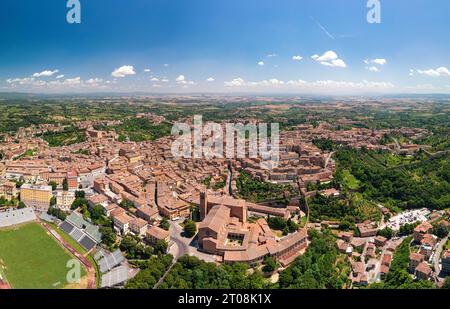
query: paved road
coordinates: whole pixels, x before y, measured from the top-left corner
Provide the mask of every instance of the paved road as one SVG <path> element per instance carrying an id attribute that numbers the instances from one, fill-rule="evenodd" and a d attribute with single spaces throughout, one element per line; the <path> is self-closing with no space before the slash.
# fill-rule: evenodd
<path id="1" fill-rule="evenodd" d="M 162 283 L 167 275 L 180 257 L 184 255 L 191 255 L 208 262 L 214 262 L 216 257 L 217 256 L 204 253 L 197 250 L 197 248 L 191 245 L 193 238 L 187 238 L 182 236 L 181 233 L 184 231 L 180 225 L 180 223 L 184 220 L 182 219 L 175 221 L 170 221 L 170 239 L 172 243 L 169 251 L 174 257 L 173 261 L 169 268 L 155 285 L 152 289 L 157 289 Z"/>
<path id="2" fill-rule="evenodd" d="M 449 236 L 447 234 L 447 237 L 443 238 L 438 245 L 435 251 L 434 258 L 434 267 L 436 275 L 437 280 L 442 281 L 446 278 L 441 277 L 441 269 L 440 264 L 439 262 L 442 250 L 447 241 Z"/>
<path id="3" fill-rule="evenodd" d="M 176 247 L 174 249 L 174 260 L 176 260 L 180 257 L 186 254 L 189 254 L 189 245 L 190 239 L 182 237 L 181 235 L 182 231 L 182 227 L 178 224 L 182 221 L 171 221 L 170 224 L 170 238 L 172 242 L 173 242 L 172 247 Z"/>

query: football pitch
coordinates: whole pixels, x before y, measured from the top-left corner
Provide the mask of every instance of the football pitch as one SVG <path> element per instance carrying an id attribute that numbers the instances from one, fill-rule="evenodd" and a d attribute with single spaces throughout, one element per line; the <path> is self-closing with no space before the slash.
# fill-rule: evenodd
<path id="1" fill-rule="evenodd" d="M 8 229 L 0 230 L 0 265 L 3 269 L 2 272 L 12 287 L 18 289 L 46 289 L 63 288 L 67 283 L 66 276 L 70 268 L 67 267 L 67 262 L 73 258 L 70 254 L 63 249 L 43 227 L 36 223 L 31 223 L 24 225 Z M 83 267 L 81 276 L 85 276 L 85 271 Z"/>

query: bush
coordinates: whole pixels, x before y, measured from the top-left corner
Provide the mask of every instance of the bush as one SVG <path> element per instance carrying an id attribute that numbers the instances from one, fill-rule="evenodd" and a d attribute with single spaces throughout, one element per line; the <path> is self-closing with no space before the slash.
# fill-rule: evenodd
<path id="1" fill-rule="evenodd" d="M 184 224 L 184 231 L 187 237 L 189 238 L 193 237 L 196 233 L 197 231 L 197 227 L 195 223 L 191 220 L 186 220 Z"/>

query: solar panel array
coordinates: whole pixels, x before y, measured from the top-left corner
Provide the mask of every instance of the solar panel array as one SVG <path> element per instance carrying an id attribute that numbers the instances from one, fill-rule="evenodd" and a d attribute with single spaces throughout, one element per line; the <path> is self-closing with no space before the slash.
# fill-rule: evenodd
<path id="1" fill-rule="evenodd" d="M 36 220 L 37 218 L 32 208 L 21 208 L 23 209 L 19 209 L 13 210 L 11 209 L 4 212 L 0 212 L 0 227 L 6 227 L 14 225 L 20 224 L 31 221 Z"/>
<path id="2" fill-rule="evenodd" d="M 103 288 L 108 287 L 112 287 L 122 283 L 128 280 L 129 269 L 128 266 L 119 266 L 107 273 L 103 275 L 102 274 L 101 283 L 101 287 Z"/>

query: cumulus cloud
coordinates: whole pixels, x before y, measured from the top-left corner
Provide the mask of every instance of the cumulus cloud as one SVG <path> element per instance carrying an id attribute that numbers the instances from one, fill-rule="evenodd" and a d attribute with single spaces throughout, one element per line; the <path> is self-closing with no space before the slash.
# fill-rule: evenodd
<path id="1" fill-rule="evenodd" d="M 35 73 L 34 72 L 33 77 L 48 77 L 52 76 L 60 71 L 58 70 L 43 70 L 45 71 Z"/>
<path id="2" fill-rule="evenodd" d="M 186 86 L 187 85 L 193 85 L 196 84 L 192 81 L 187 80 L 185 76 L 183 75 L 179 75 L 175 80 L 177 84 L 181 84 Z"/>
<path id="3" fill-rule="evenodd" d="M 379 72 L 380 70 L 375 66 L 369 66 L 371 67 L 366 67 L 366 69 L 372 72 Z"/>
<path id="4" fill-rule="evenodd" d="M 371 64 L 379 65 L 382 66 L 386 64 L 387 62 L 387 60 L 383 58 L 378 58 L 374 59 L 368 59 L 364 60 L 364 63 L 368 65 Z"/>
<path id="5" fill-rule="evenodd" d="M 153 82 L 159 82 L 160 81 L 159 78 L 155 77 L 152 77 L 150 80 Z"/>
<path id="6" fill-rule="evenodd" d="M 382 58 L 378 58 L 371 60 L 372 63 L 380 65 L 385 65 L 387 63 L 386 59 Z"/>
<path id="7" fill-rule="evenodd" d="M 242 86 L 246 83 L 245 82 L 242 78 L 238 77 L 239 78 L 234 78 L 233 80 L 224 82 L 224 85 L 228 87 L 237 87 Z"/>
<path id="8" fill-rule="evenodd" d="M 143 70 L 145 71 L 143 72 L 150 72 L 152 70 L 148 68 L 147 68 Z"/>
<path id="9" fill-rule="evenodd" d="M 77 77 L 73 78 L 65 79 L 63 83 L 65 85 L 79 85 L 81 83 L 81 79 L 80 77 Z"/>
<path id="10" fill-rule="evenodd" d="M 10 78 L 5 81 L 9 84 L 29 85 L 34 85 L 37 80 L 33 77 L 25 77 L 23 78 Z"/>
<path id="11" fill-rule="evenodd" d="M 256 64 L 259 66 L 264 66 L 265 65 L 263 61 L 260 61 Z"/>
<path id="12" fill-rule="evenodd" d="M 294 55 L 293 57 L 292 55 L 292 60 L 297 61 L 299 61 L 303 59 L 303 57 L 299 55 Z"/>
<path id="13" fill-rule="evenodd" d="M 393 89 L 395 86 L 389 82 L 376 82 L 364 80 L 360 82 L 341 81 L 329 80 L 307 81 L 299 79 L 300 80 L 291 80 L 285 81 L 274 78 L 272 79 L 257 81 L 246 81 L 239 77 L 229 81 L 227 81 L 223 84 L 227 87 L 233 87 L 242 89 L 253 89 L 257 88 L 270 90 L 275 89 L 282 89 L 288 91 L 298 91 L 313 92 L 330 91 L 328 92 L 336 91 L 340 92 L 347 91 L 351 92 L 354 91 L 384 91 Z"/>
<path id="14" fill-rule="evenodd" d="M 118 78 L 122 78 L 129 75 L 135 75 L 136 73 L 134 67 L 134 66 L 129 65 L 125 65 L 115 69 L 111 74 L 114 77 Z"/>
<path id="15" fill-rule="evenodd" d="M 338 55 L 333 51 L 328 51 L 324 53 L 324 54 L 320 56 L 316 54 L 310 57 L 314 60 L 325 66 L 333 67 L 346 68 L 346 66 L 345 62 L 341 59 L 339 59 Z"/>
<path id="16" fill-rule="evenodd" d="M 436 69 L 421 70 L 417 70 L 416 69 L 417 73 L 425 75 L 432 77 L 450 76 L 450 71 L 445 67 L 440 67 Z"/>
<path id="17" fill-rule="evenodd" d="M 24 89 L 31 89 L 48 90 L 59 91 L 67 89 L 74 90 L 80 89 L 80 90 L 84 89 L 103 88 L 105 83 L 102 78 L 91 78 L 86 80 L 82 80 L 81 77 L 78 77 L 63 79 L 63 77 L 54 80 L 48 81 L 37 79 L 34 77 L 27 77 L 23 78 L 12 78 L 5 80 L 9 84 L 11 88 L 15 88 L 20 87 Z"/>
<path id="18" fill-rule="evenodd" d="M 64 78 L 65 75 L 63 74 L 56 76 L 56 79 L 59 79 Z"/>
<path id="19" fill-rule="evenodd" d="M 211 77 L 210 77 L 205 80 L 208 82 L 214 82 L 215 80 L 215 78 Z"/>

